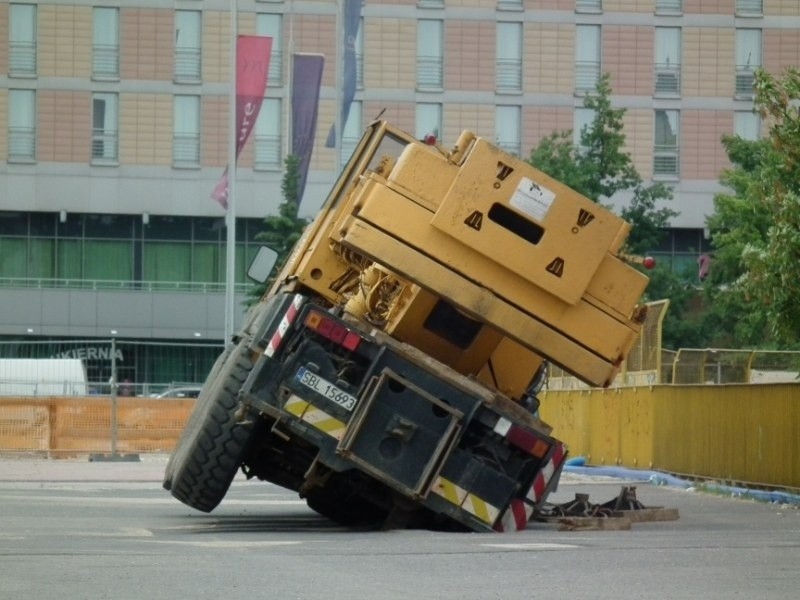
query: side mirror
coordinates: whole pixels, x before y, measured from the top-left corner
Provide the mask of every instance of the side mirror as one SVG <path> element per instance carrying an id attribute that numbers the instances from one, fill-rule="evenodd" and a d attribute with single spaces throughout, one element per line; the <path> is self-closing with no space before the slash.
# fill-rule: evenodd
<path id="1" fill-rule="evenodd" d="M 274 267 L 278 257 L 277 251 L 265 246 L 260 247 L 247 272 L 248 277 L 259 283 L 263 283 L 267 281 Z"/>

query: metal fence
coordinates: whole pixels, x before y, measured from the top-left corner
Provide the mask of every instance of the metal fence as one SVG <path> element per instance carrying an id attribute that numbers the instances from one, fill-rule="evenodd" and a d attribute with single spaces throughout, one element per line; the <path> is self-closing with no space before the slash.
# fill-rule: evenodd
<path id="1" fill-rule="evenodd" d="M 787 383 L 800 381 L 800 351 L 772 351 L 717 349 L 682 349 L 676 352 L 666 382 L 676 384 L 686 384 Z"/>

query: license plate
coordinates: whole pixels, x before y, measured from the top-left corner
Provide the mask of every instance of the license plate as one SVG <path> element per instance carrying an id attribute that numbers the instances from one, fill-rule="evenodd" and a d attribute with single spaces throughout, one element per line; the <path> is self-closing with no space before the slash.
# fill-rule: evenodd
<path id="1" fill-rule="evenodd" d="M 329 400 L 341 406 L 351 412 L 357 402 L 357 398 L 342 390 L 332 383 L 303 367 L 301 367 L 296 374 L 296 380 L 300 383 L 310 388 Z"/>

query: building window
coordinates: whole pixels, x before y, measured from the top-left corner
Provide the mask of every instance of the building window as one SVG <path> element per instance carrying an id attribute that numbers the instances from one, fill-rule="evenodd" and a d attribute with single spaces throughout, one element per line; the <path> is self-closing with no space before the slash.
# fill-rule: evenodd
<path id="1" fill-rule="evenodd" d="M 263 13 L 257 15 L 256 28 L 256 34 L 260 36 L 272 37 L 272 42 L 267 84 L 268 87 L 280 87 L 283 82 L 283 54 L 282 15 L 273 13 Z"/>
<path id="2" fill-rule="evenodd" d="M 656 27 L 655 32 L 655 54 L 654 95 L 659 96 L 679 96 L 681 89 L 681 29 L 672 27 Z"/>
<path id="3" fill-rule="evenodd" d="M 119 8 L 93 8 L 93 15 L 92 77 L 96 79 L 119 79 Z"/>
<path id="4" fill-rule="evenodd" d="M 737 16 L 763 16 L 763 0 L 736 0 L 735 11 Z"/>
<path id="5" fill-rule="evenodd" d="M 575 11 L 583 13 L 597 13 L 602 12 L 602 0 L 575 0 Z"/>
<path id="6" fill-rule="evenodd" d="M 753 111 L 736 111 L 734 114 L 734 133 L 743 139 L 751 141 L 757 141 L 761 136 L 761 121 L 759 115 Z"/>
<path id="7" fill-rule="evenodd" d="M 755 77 L 755 70 L 761 66 L 762 54 L 762 33 L 760 29 L 736 29 L 736 52 L 735 97 L 739 99 L 752 99 L 754 93 L 753 88 Z"/>
<path id="8" fill-rule="evenodd" d="M 573 122 L 573 145 L 581 150 L 583 147 L 581 143 L 584 130 L 588 129 L 593 123 L 595 116 L 595 110 L 593 109 L 581 107 L 576 107 L 574 111 Z"/>
<path id="9" fill-rule="evenodd" d="M 442 119 L 442 105 L 438 103 L 418 103 L 416 106 L 416 122 L 415 135 L 417 139 L 424 140 L 428 136 L 433 136 L 438 140 L 440 136 Z"/>
<path id="10" fill-rule="evenodd" d="M 118 96 L 114 93 L 94 93 L 92 101 L 92 163 L 116 163 L 118 159 Z"/>
<path id="11" fill-rule="evenodd" d="M 443 82 L 443 22 L 439 20 L 419 20 L 417 30 L 417 86 L 419 90 L 428 91 L 441 91 Z"/>
<path id="12" fill-rule="evenodd" d="M 679 176 L 679 112 L 675 110 L 655 110 L 654 150 L 654 165 L 653 170 L 654 176 L 671 178 Z"/>
<path id="13" fill-rule="evenodd" d="M 34 161 L 36 157 L 36 103 L 35 90 L 9 90 L 8 97 L 8 121 L 9 125 L 8 136 L 8 162 L 22 161 L 23 162 Z"/>
<path id="14" fill-rule="evenodd" d="M 200 11 L 193 11 L 177 10 L 175 14 L 175 47 L 174 82 L 179 83 L 199 83 L 201 79 L 201 42 L 202 32 Z"/>
<path id="15" fill-rule="evenodd" d="M 200 162 L 200 96 L 178 95 L 174 97 L 173 138 L 173 164 L 177 167 L 198 167 Z"/>
<path id="16" fill-rule="evenodd" d="M 344 161 L 349 160 L 357 145 L 363 133 L 362 106 L 362 101 L 355 100 L 351 103 L 350 110 L 346 124 L 343 130 L 341 142 L 341 156 Z"/>
<path id="17" fill-rule="evenodd" d="M 655 0 L 655 14 L 664 14 L 671 15 L 682 14 L 683 6 L 682 0 Z"/>
<path id="18" fill-rule="evenodd" d="M 32 77 L 36 75 L 37 69 L 37 6 L 32 4 L 9 4 L 9 42 L 8 75 L 12 77 Z"/>
<path id="19" fill-rule="evenodd" d="M 356 36 L 355 43 L 356 78 L 356 85 L 357 89 L 363 89 L 364 85 L 363 78 L 364 65 L 363 61 L 364 53 L 364 41 L 363 37 L 364 27 L 364 21 L 362 17 Z"/>
<path id="20" fill-rule="evenodd" d="M 521 108 L 518 106 L 496 106 L 495 125 L 496 145 L 502 150 L 510 154 L 517 156 L 521 156 Z"/>
<path id="21" fill-rule="evenodd" d="M 496 69 L 496 92 L 501 93 L 520 93 L 522 89 L 522 23 L 516 23 L 501 22 L 497 24 L 496 45 L 497 64 Z"/>
<path id="22" fill-rule="evenodd" d="M 418 0 L 416 5 L 420 8 L 444 8 L 445 3 L 444 0 Z"/>
<path id="23" fill-rule="evenodd" d="M 594 91 L 600 78 L 601 64 L 600 60 L 601 52 L 601 30 L 599 25 L 577 25 L 576 29 L 575 72 L 575 92 L 581 94 Z"/>
<path id="24" fill-rule="evenodd" d="M 254 127 L 254 168 L 260 170 L 279 170 L 282 166 L 282 133 L 281 129 L 282 117 L 282 103 L 280 98 L 265 98 Z"/>

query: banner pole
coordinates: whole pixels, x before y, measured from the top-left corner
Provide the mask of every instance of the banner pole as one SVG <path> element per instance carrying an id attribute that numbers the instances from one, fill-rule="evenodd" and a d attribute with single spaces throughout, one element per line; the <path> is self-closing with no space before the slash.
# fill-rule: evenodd
<path id="1" fill-rule="evenodd" d="M 236 182 L 236 83 L 237 61 L 237 31 L 238 27 L 237 0 L 230 0 L 230 30 L 231 34 L 229 64 L 230 84 L 229 97 L 229 138 L 228 161 L 228 204 L 226 216 L 226 267 L 225 300 L 224 341 L 225 346 L 231 343 L 234 325 L 235 289 L 236 196 L 235 192 Z"/>

